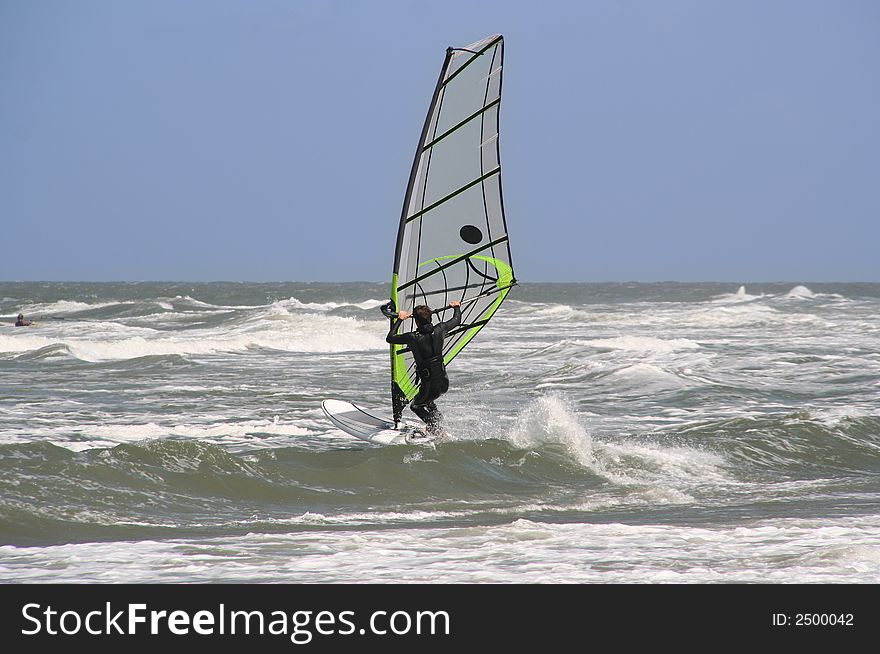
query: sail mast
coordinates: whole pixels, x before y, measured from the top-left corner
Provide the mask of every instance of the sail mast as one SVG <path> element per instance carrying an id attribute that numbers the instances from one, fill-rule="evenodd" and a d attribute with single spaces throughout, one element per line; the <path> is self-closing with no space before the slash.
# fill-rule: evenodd
<path id="1" fill-rule="evenodd" d="M 415 153 L 401 212 L 400 224 L 395 249 L 391 298 L 394 312 L 399 311 L 402 307 L 398 306 L 397 297 L 397 285 L 399 277 L 399 267 L 402 248 L 404 240 L 407 214 L 418 173 L 422 152 L 428 136 L 432 119 L 442 91 L 444 79 L 454 50 L 448 46 L 444 61 L 432 97 Z M 408 399 L 395 379 L 394 375 L 396 348 L 393 344 L 390 351 L 392 371 L 391 392 L 393 417 L 395 424 L 399 421 Z"/>

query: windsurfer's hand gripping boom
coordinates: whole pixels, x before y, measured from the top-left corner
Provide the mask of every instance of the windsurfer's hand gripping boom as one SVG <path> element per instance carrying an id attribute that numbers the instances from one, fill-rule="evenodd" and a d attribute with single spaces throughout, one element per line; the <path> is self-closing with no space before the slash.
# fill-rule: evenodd
<path id="1" fill-rule="evenodd" d="M 380 307 L 381 312 L 387 317 L 393 319 L 406 320 L 412 317 L 412 312 L 404 310 L 397 312 L 393 312 L 393 303 L 390 302 Z M 446 306 L 440 309 L 434 310 L 433 313 L 438 313 L 447 309 L 450 309 L 461 306 L 461 302 L 457 300 L 453 300 Z"/>

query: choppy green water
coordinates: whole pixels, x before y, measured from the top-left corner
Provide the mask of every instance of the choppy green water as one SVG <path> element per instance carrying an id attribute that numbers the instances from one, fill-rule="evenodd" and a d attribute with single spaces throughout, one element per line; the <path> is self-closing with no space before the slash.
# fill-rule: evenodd
<path id="1" fill-rule="evenodd" d="M 0 581 L 497 581 L 557 582 L 878 581 L 880 571 L 880 284 L 566 284 L 522 284 L 489 327 L 450 368 L 451 390 L 440 402 L 456 440 L 434 447 L 372 447 L 335 430 L 320 412 L 320 400 L 335 396 L 381 410 L 388 406 L 386 323 L 377 310 L 389 292 L 383 284 L 76 284 L 0 283 L 0 572 Z M 10 326 L 19 310 L 39 321 L 30 329 Z"/>

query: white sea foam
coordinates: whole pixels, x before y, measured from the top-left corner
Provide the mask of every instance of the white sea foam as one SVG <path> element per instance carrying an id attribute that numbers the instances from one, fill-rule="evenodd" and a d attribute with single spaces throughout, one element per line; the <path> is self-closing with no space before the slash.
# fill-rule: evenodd
<path id="1" fill-rule="evenodd" d="M 221 304 L 215 304 L 199 300 L 188 295 L 181 296 L 179 295 L 170 299 L 170 301 L 189 306 L 204 309 L 208 312 L 218 312 L 234 310 L 251 310 L 260 309 L 273 306 L 273 304 L 278 304 L 278 302 L 272 303 L 248 305 L 244 304 L 231 305 Z"/>
<path id="2" fill-rule="evenodd" d="M 167 310 L 173 310 L 173 306 L 166 302 L 158 300 L 131 300 L 88 303 L 70 300 L 60 300 L 55 302 L 30 304 L 19 310 L 27 316 L 37 319 L 48 314 L 54 315 L 78 313 L 110 307 L 117 307 L 140 305 L 155 305 Z"/>
<path id="3" fill-rule="evenodd" d="M 708 483 L 717 485 L 732 483 L 730 476 L 725 471 L 723 458 L 717 454 L 687 447 L 658 445 L 649 441 L 639 442 L 635 437 L 620 440 L 604 439 L 594 447 L 596 458 L 601 463 L 603 472 L 610 478 L 621 484 L 652 484 L 655 491 L 679 493 L 690 486 Z"/>
<path id="4" fill-rule="evenodd" d="M 708 309 L 703 309 L 688 311 L 682 318 L 692 324 L 708 327 L 731 327 L 782 322 L 786 321 L 787 315 L 769 306 L 749 304 L 741 305 L 719 306 Z"/>
<path id="5" fill-rule="evenodd" d="M 723 294 L 715 297 L 712 301 L 715 303 L 721 303 L 725 304 L 749 302 L 765 297 L 764 294 L 758 295 L 747 294 L 745 286 L 740 286 L 736 293 Z"/>
<path id="6" fill-rule="evenodd" d="M 55 345 L 59 341 L 40 336 L 34 335 L 32 329 L 18 328 L 21 330 L 10 335 L 0 332 L 0 354 L 11 353 L 17 353 L 35 351 L 51 345 Z"/>
<path id="7" fill-rule="evenodd" d="M 263 437 L 277 437 L 306 436 L 315 432 L 301 424 L 282 423 L 271 420 L 251 420 L 247 421 L 198 423 L 172 422 L 161 424 L 153 422 L 134 424 L 104 422 L 71 426 L 61 425 L 49 428 L 32 427 L 29 431 L 28 440 L 38 440 L 50 442 L 57 446 L 76 451 L 97 448 L 103 448 L 126 443 L 136 443 L 167 438 L 189 439 L 216 444 L 237 444 L 252 438 L 255 433 Z M 20 442 L 17 433 L 0 434 L 0 444 Z"/>
<path id="8" fill-rule="evenodd" d="M 30 304 L 23 308 L 22 312 L 26 314 L 63 313 L 72 313 L 98 309 L 123 304 L 132 304 L 135 302 L 100 302 L 91 304 L 78 301 L 64 300 L 42 304 Z"/>
<path id="9" fill-rule="evenodd" d="M 674 373 L 667 371 L 663 367 L 649 363 L 639 362 L 615 370 L 608 375 L 608 379 L 621 390 L 634 388 L 643 392 L 649 389 L 655 391 L 662 389 L 671 389 L 680 388 L 690 385 L 685 379 Z"/>
<path id="10" fill-rule="evenodd" d="M 388 300 L 382 300 L 370 299 L 359 302 L 302 302 L 294 297 L 292 297 L 288 300 L 282 301 L 281 304 L 294 309 L 306 309 L 316 311 L 329 311 L 344 307 L 353 307 L 365 310 L 377 308 L 386 303 Z"/>
<path id="11" fill-rule="evenodd" d="M 188 296 L 177 296 L 173 299 L 193 306 L 215 310 L 224 310 L 259 309 L 263 308 L 291 310 L 329 311 L 344 307 L 353 307 L 365 310 L 376 308 L 387 302 L 387 300 L 368 299 L 363 301 L 341 302 L 330 301 L 326 302 L 304 302 L 293 296 L 289 298 L 265 304 L 255 305 L 221 305 L 204 302 Z"/>
<path id="12" fill-rule="evenodd" d="M 324 583 L 358 582 L 375 583 L 768 583 L 874 583 L 880 574 L 880 523 L 876 517 L 755 522 L 748 526 L 707 528 L 682 525 L 599 523 L 546 523 L 522 519 L 498 525 L 418 529 L 409 524 L 404 528 L 304 531 L 289 533 L 251 533 L 241 536 L 187 540 L 96 542 L 36 547 L 0 546 L 0 579 L 22 583 L 172 582 L 267 582 L 310 583 L 319 578 Z M 298 522 L 322 524 L 327 516 L 302 515 Z M 155 526 L 132 520 L 130 525 Z"/>
<path id="13" fill-rule="evenodd" d="M 30 329 L 25 333 L 0 334 L 0 354 L 28 352 L 54 345 L 64 345 L 75 358 L 92 362 L 133 359 L 141 357 L 170 355 L 191 356 L 241 352 L 254 348 L 264 348 L 295 352 L 337 352 L 385 349 L 383 326 L 380 322 L 366 322 L 349 317 L 308 315 L 289 316 L 285 314 L 282 320 L 271 322 L 262 321 L 239 329 L 223 326 L 212 329 L 171 331 L 121 325 L 114 323 L 98 323 L 85 332 L 70 326 L 63 326 L 43 333 L 54 335 L 36 335 Z"/>
<path id="14" fill-rule="evenodd" d="M 581 312 L 567 305 L 555 304 L 549 305 L 538 305 L 530 312 L 541 318 L 554 318 L 552 319 L 568 318 L 581 315 Z"/>
<path id="15" fill-rule="evenodd" d="M 256 309 L 268 306 L 264 304 L 254 305 L 219 305 L 202 301 L 187 295 L 182 296 L 178 295 L 170 299 L 170 302 L 192 306 L 198 308 L 205 309 L 209 311 L 218 311 L 248 309 Z"/>
<path id="16" fill-rule="evenodd" d="M 785 296 L 789 298 L 806 299 L 811 299 L 816 297 L 816 294 L 808 288 L 801 285 L 799 285 L 792 288 Z"/>
<path id="17" fill-rule="evenodd" d="M 665 339 L 643 336 L 620 336 L 612 338 L 589 340 L 577 340 L 573 343 L 582 346 L 639 352 L 654 352 L 665 353 L 700 349 L 700 344 L 687 339 Z"/>

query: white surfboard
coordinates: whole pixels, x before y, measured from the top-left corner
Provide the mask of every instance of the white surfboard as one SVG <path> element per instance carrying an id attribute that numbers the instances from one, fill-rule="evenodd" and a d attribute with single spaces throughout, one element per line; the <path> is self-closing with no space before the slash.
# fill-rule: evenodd
<path id="1" fill-rule="evenodd" d="M 374 415 L 350 402 L 332 399 L 322 401 L 322 408 L 325 414 L 334 425 L 343 431 L 360 439 L 379 445 L 406 444 L 424 444 L 433 442 L 435 438 L 420 428 L 403 422 L 397 427 L 392 420 Z"/>

